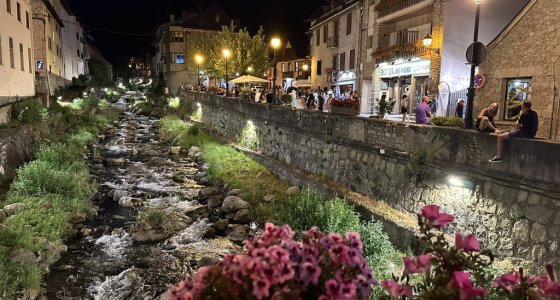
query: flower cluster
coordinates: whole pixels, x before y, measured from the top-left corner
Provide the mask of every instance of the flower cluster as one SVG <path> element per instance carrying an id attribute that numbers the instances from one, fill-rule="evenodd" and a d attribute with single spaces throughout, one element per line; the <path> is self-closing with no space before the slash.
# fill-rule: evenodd
<path id="1" fill-rule="evenodd" d="M 322 300 L 349 299 L 367 299 L 371 293 L 372 286 L 375 282 L 371 271 L 362 255 L 362 243 L 357 233 L 347 233 L 345 237 L 335 233 L 323 234 L 314 228 L 305 232 L 301 242 L 293 240 L 294 233 L 288 225 L 279 227 L 267 222 L 262 236 L 246 241 L 246 255 L 226 255 L 223 260 L 212 266 L 200 269 L 190 280 L 185 281 L 170 291 L 170 299 L 318 299 Z"/>
<path id="2" fill-rule="evenodd" d="M 359 102 L 358 100 L 350 99 L 338 99 L 336 98 L 332 100 L 332 106 L 335 107 L 350 107 L 355 109 L 359 108 Z"/>
<path id="3" fill-rule="evenodd" d="M 547 275 L 537 275 L 523 276 L 523 269 L 522 269 L 501 275 L 492 283 L 492 287 L 496 289 L 501 295 L 510 299 L 558 299 L 560 296 L 560 283 L 556 281 L 552 265 L 550 263 L 546 265 Z"/>

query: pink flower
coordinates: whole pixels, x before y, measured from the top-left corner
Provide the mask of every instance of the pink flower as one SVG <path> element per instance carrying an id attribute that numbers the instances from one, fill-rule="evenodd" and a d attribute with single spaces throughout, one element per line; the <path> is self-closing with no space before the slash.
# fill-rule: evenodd
<path id="1" fill-rule="evenodd" d="M 362 253 L 363 249 L 362 241 L 361 241 L 359 233 L 353 232 L 347 232 L 346 235 L 349 245 L 350 248 L 354 249 L 359 250 L 360 253 Z"/>
<path id="2" fill-rule="evenodd" d="M 457 233 L 455 239 L 455 246 L 457 249 L 461 249 L 465 251 L 466 252 L 476 252 L 480 251 L 480 244 L 479 242 L 473 234 L 467 235 L 469 236 L 463 237 L 461 234 Z"/>
<path id="3" fill-rule="evenodd" d="M 505 289 L 506 291 L 510 292 L 517 286 L 521 284 L 520 272 L 515 271 L 515 272 L 508 273 L 504 274 L 499 277 L 492 283 L 492 287 Z"/>
<path id="4" fill-rule="evenodd" d="M 547 281 L 539 285 L 539 289 L 543 295 L 548 296 L 559 296 L 560 294 L 560 283 L 551 280 L 547 280 Z"/>
<path id="5" fill-rule="evenodd" d="M 440 207 L 436 205 L 426 205 L 422 210 L 421 216 L 426 219 L 427 225 L 434 228 L 439 229 L 443 227 L 452 222 L 455 219 L 452 215 L 444 213 L 440 213 Z"/>
<path id="6" fill-rule="evenodd" d="M 331 298 L 337 299 L 341 297 L 341 285 L 334 279 L 330 279 L 325 282 L 326 295 L 330 297 Z"/>
<path id="7" fill-rule="evenodd" d="M 401 296 L 412 297 L 412 289 L 410 286 L 406 285 L 401 285 L 397 282 L 393 280 L 382 280 L 381 284 L 389 293 L 391 297 L 396 298 L 400 298 Z"/>
<path id="8" fill-rule="evenodd" d="M 409 274 L 422 273 L 429 269 L 430 265 L 431 255 L 425 254 L 426 255 L 422 255 L 412 258 L 405 257 L 403 258 L 404 266 L 405 271 L 404 269 L 405 274 Z"/>
<path id="9" fill-rule="evenodd" d="M 333 246 L 332 246 L 329 252 L 331 254 L 331 258 L 336 262 L 346 263 L 348 260 L 348 247 L 344 244 L 337 244 Z"/>
<path id="10" fill-rule="evenodd" d="M 253 281 L 253 294 L 257 299 L 261 299 L 269 296 L 269 294 L 270 282 L 264 278 L 259 278 Z"/>
<path id="11" fill-rule="evenodd" d="M 306 262 L 302 265 L 300 277 L 301 276 L 307 286 L 310 282 L 316 285 L 318 281 L 319 277 L 321 273 L 321 269 L 319 265 L 308 262 Z"/>
<path id="12" fill-rule="evenodd" d="M 459 290 L 460 294 L 460 300 L 470 300 L 476 297 L 484 295 L 486 291 L 484 288 L 474 288 L 470 280 L 470 275 L 468 272 L 456 271 L 453 274 L 452 282 L 453 286 Z"/>

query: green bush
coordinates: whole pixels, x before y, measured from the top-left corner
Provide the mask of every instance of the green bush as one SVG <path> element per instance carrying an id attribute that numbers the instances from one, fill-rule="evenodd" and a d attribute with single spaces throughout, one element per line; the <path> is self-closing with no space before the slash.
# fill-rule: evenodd
<path id="1" fill-rule="evenodd" d="M 24 123 L 28 123 L 35 124 L 39 123 L 46 119 L 48 115 L 48 110 L 36 99 L 28 99 L 13 105 L 12 114 L 13 118 Z"/>
<path id="2" fill-rule="evenodd" d="M 181 101 L 180 101 L 179 97 L 169 97 L 167 98 L 168 106 L 171 108 L 175 109 L 179 109 L 180 105 L 181 105 Z"/>
<path id="3" fill-rule="evenodd" d="M 436 125 L 440 126 L 457 127 L 463 127 L 464 125 L 464 120 L 461 118 L 450 116 L 452 117 L 436 117 L 432 118 L 432 122 Z"/>

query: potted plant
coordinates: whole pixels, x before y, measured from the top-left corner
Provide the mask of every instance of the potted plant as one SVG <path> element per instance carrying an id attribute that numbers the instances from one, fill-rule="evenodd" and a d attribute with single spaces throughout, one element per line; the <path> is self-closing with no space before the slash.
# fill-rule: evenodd
<path id="1" fill-rule="evenodd" d="M 331 113 L 345 115 L 354 116 L 359 114 L 359 101 L 350 99 L 338 99 L 336 98 L 332 100 L 332 102 Z"/>
<path id="2" fill-rule="evenodd" d="M 386 100 L 386 96 L 384 94 L 379 101 L 377 106 L 378 116 L 380 119 L 384 119 L 385 114 L 390 113 L 393 109 L 396 102 L 396 101 L 391 98 L 388 99 L 390 100 Z"/>

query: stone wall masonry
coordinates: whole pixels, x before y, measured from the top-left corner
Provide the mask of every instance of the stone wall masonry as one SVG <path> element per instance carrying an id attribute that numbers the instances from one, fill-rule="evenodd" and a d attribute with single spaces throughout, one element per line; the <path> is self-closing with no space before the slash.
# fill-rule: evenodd
<path id="1" fill-rule="evenodd" d="M 3 190 L 5 184 L 9 183 L 14 176 L 17 169 L 21 164 L 30 160 L 31 156 L 34 152 L 37 141 L 37 136 L 33 131 L 31 127 L 25 125 L 17 128 L 7 129 L 0 129 L 0 191 Z"/>
<path id="2" fill-rule="evenodd" d="M 293 110 L 275 106 L 252 103 L 242 100 L 189 92 L 183 96 L 199 110 L 203 125 L 226 139 L 237 139 L 250 120 L 254 124 L 259 141 L 254 151 L 311 173 L 329 177 L 353 191 L 385 201 L 394 208 L 413 213 L 418 212 L 425 204 L 436 203 L 455 215 L 457 220 L 449 230 L 477 234 L 484 246 L 496 251 L 499 257 L 515 257 L 541 263 L 560 256 L 560 171 L 560 161 L 555 157 L 560 150 L 560 144 L 539 140 L 513 140 L 508 144 L 506 160 L 500 164 L 490 164 L 487 160 L 495 154 L 496 137 L 458 129 L 404 124 L 380 120 L 341 116 L 311 111 Z"/>

